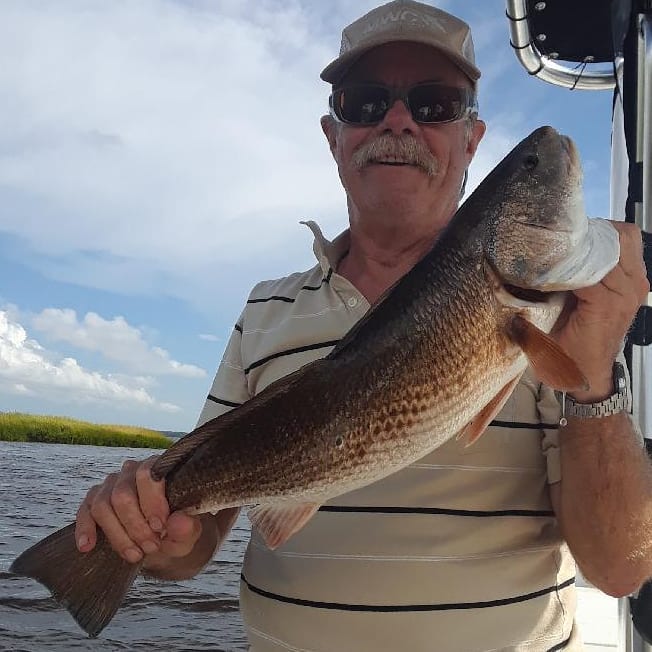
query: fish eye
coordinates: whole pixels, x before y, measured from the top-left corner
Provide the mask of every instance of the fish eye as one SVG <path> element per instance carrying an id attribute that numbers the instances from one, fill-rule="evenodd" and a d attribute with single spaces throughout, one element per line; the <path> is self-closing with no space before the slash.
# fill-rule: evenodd
<path id="1" fill-rule="evenodd" d="M 539 160 L 538 156 L 535 154 L 530 154 L 525 157 L 523 163 L 523 167 L 527 170 L 532 170 L 538 166 Z"/>

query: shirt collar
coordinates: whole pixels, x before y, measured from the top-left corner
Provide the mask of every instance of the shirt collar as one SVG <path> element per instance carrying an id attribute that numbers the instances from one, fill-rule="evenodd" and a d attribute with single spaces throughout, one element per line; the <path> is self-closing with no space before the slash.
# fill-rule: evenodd
<path id="1" fill-rule="evenodd" d="M 329 241 L 323 234 L 316 222 L 309 220 L 300 222 L 309 227 L 314 236 L 313 251 L 317 259 L 324 274 L 327 275 L 331 269 L 335 271 L 340 261 L 348 251 L 350 244 L 350 232 L 348 228 L 337 236 L 333 241 Z"/>

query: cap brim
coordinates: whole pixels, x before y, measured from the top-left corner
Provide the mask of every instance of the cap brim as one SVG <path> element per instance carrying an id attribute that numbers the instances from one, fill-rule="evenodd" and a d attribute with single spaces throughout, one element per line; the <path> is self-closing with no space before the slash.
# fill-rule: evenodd
<path id="1" fill-rule="evenodd" d="M 466 59 L 453 50 L 444 46 L 416 38 L 412 35 L 404 37 L 397 36 L 390 39 L 385 38 L 379 39 L 375 42 L 371 41 L 366 43 L 362 46 L 355 47 L 334 60 L 324 68 L 320 75 L 323 81 L 333 84 L 337 84 L 360 57 L 367 52 L 381 45 L 397 41 L 420 43 L 428 46 L 440 52 L 448 58 L 470 78 L 474 85 L 481 75 L 480 70 Z"/>

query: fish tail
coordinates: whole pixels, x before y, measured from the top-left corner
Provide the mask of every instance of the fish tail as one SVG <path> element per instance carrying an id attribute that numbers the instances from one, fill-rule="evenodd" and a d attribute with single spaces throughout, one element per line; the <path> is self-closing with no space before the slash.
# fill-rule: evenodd
<path id="1" fill-rule="evenodd" d="M 99 531 L 96 545 L 90 552 L 82 553 L 77 550 L 74 533 L 75 525 L 71 524 L 55 532 L 22 553 L 11 565 L 10 572 L 33 578 L 48 588 L 56 600 L 67 609 L 82 629 L 91 637 L 96 637 L 114 616 L 142 564 L 131 564 L 123 560 L 110 546 L 103 534 Z"/>

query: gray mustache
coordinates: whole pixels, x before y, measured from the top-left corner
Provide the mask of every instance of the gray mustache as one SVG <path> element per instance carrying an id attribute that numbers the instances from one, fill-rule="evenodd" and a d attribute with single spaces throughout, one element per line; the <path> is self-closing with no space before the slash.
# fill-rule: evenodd
<path id="1" fill-rule="evenodd" d="M 356 169 L 361 169 L 372 163 L 390 158 L 409 164 L 418 166 L 430 176 L 435 176 L 439 168 L 438 161 L 427 148 L 412 135 L 396 136 L 388 134 L 382 134 L 372 141 L 363 144 L 354 151 L 352 158 L 352 163 Z"/>

